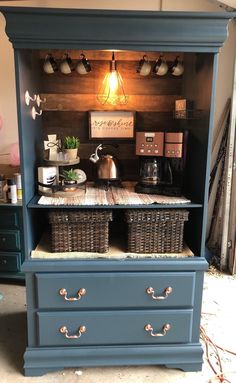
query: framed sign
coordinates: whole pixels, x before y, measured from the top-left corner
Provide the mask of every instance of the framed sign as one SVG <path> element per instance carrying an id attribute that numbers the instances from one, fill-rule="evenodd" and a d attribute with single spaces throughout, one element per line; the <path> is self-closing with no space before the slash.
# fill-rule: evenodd
<path id="1" fill-rule="evenodd" d="M 135 113 L 132 111 L 89 111 L 89 119 L 90 139 L 132 139 L 134 136 L 134 121 Z"/>

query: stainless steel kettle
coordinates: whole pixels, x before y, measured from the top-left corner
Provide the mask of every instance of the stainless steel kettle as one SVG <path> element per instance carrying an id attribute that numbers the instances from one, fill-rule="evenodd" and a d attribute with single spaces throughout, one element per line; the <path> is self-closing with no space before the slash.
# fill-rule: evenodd
<path id="1" fill-rule="evenodd" d="M 101 154 L 101 156 L 98 155 L 98 152 L 101 151 L 107 147 L 102 145 L 104 144 L 99 144 L 96 148 L 94 153 L 89 158 L 92 162 L 97 164 L 97 176 L 98 180 L 110 181 L 119 180 L 120 178 L 120 174 L 118 162 L 116 158 L 113 155 L 109 154 Z M 114 145 L 110 145 L 108 146 L 112 146 Z"/>

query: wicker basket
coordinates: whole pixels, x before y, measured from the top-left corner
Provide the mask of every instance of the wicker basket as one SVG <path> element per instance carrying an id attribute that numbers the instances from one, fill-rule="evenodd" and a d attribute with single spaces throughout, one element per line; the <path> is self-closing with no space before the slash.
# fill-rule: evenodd
<path id="1" fill-rule="evenodd" d="M 163 209 L 130 209 L 125 212 L 126 221 L 128 225 L 128 251 L 136 253 L 180 253 L 183 249 L 183 243 L 184 221 L 188 221 L 188 211 L 181 209 L 178 210 L 174 209 L 169 210 Z"/>
<path id="2" fill-rule="evenodd" d="M 109 250 L 109 223 L 112 219 L 112 212 L 108 210 L 80 210 L 58 209 L 50 211 L 49 216 L 49 221 L 51 225 L 51 244 L 52 252 L 70 252 L 74 251 L 85 252 L 95 252 L 104 253 Z"/>

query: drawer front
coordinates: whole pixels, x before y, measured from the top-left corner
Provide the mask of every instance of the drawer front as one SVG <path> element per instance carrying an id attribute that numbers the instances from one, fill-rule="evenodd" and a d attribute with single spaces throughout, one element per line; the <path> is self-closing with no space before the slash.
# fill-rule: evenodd
<path id="1" fill-rule="evenodd" d="M 16 271 L 20 271 L 21 259 L 21 254 L 19 253 L 13 253 L 9 254 L 9 253 L 0 252 L 0 271 L 12 271 L 12 272 Z"/>
<path id="2" fill-rule="evenodd" d="M 19 226 L 19 220 L 17 211 L 12 210 L 12 208 L 8 208 L 10 209 L 0 209 L 0 228 L 18 228 Z"/>
<path id="3" fill-rule="evenodd" d="M 192 310 L 162 310 L 158 312 L 154 310 L 137 311 L 139 310 L 128 311 L 125 310 L 121 311 L 101 311 L 79 312 L 38 312 L 38 340 L 40 346 L 58 346 L 101 345 L 150 344 L 175 343 L 187 343 L 191 341 L 192 314 Z M 146 325 L 150 325 L 153 329 L 153 334 L 160 334 L 163 336 L 152 336 L 150 331 L 145 330 Z M 164 326 L 168 325 L 169 327 L 164 336 Z"/>
<path id="4" fill-rule="evenodd" d="M 0 250 L 4 250 L 11 251 L 20 250 L 20 234 L 18 230 L 0 230 Z"/>
<path id="5" fill-rule="evenodd" d="M 121 273 L 78 273 L 36 274 L 37 285 L 38 305 L 39 308 L 66 308 L 70 309 L 77 308 L 115 308 L 119 307 L 128 308 L 140 308 L 189 307 L 193 306 L 195 278 L 195 272 L 165 272 L 125 273 Z M 146 291 L 151 287 L 153 288 L 153 296 Z M 86 290 L 85 295 L 78 293 L 82 289 Z M 63 288 L 64 295 L 59 294 Z"/>

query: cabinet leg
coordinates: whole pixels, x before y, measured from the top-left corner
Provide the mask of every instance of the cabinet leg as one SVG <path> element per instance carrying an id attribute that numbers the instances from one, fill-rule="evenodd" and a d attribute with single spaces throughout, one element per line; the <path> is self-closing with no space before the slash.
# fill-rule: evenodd
<path id="1" fill-rule="evenodd" d="M 202 363 L 196 363 L 184 364 L 180 363 L 178 364 L 165 364 L 167 368 L 179 369 L 186 372 L 192 372 L 201 371 L 202 369 Z"/>

